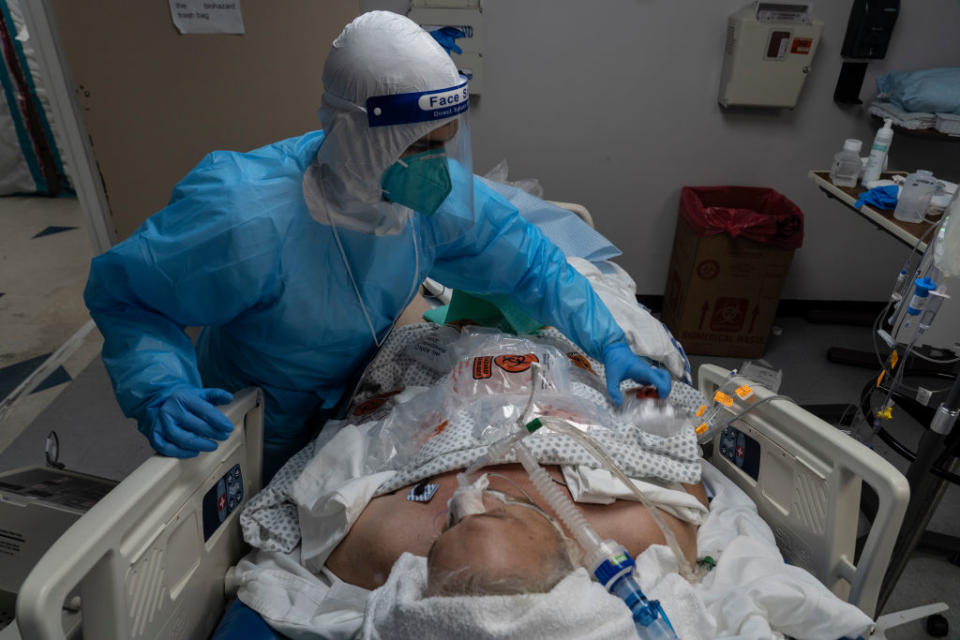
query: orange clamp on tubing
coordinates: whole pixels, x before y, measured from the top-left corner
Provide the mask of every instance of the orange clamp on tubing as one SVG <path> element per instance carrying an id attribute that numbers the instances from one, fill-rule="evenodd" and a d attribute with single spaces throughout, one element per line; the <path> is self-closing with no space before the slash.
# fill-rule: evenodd
<path id="1" fill-rule="evenodd" d="M 701 405 L 696 412 L 695 416 L 700 417 L 702 417 L 706 411 L 707 407 L 706 405 Z"/>
<path id="2" fill-rule="evenodd" d="M 695 431 L 697 435 L 701 435 L 706 432 L 709 428 L 708 424 L 706 422 L 702 423 L 697 427 L 696 427 Z"/>
<path id="3" fill-rule="evenodd" d="M 752 388 L 746 385 L 743 385 L 735 390 L 736 395 L 742 400 L 745 400 L 749 398 L 754 394 Z"/>
<path id="4" fill-rule="evenodd" d="M 714 396 L 714 400 L 719 403 L 729 408 L 732 407 L 734 402 L 732 397 L 720 391 L 717 391 Z"/>

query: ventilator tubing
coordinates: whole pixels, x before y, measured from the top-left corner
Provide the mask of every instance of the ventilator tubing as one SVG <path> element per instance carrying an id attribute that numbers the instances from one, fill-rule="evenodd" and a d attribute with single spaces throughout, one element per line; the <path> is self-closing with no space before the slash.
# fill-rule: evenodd
<path id="1" fill-rule="evenodd" d="M 554 430 L 574 438 L 582 446 L 605 468 L 625 485 L 643 506 L 645 506 L 664 536 L 666 542 L 676 558 L 680 575 L 693 582 L 696 578 L 679 544 L 673 531 L 664 520 L 660 511 L 637 487 L 605 452 L 588 435 L 565 420 L 547 416 L 542 416 L 539 420 L 548 425 Z"/>
<path id="2" fill-rule="evenodd" d="M 535 488 L 559 517 L 585 552 L 584 563 L 605 588 L 622 599 L 631 611 L 640 640 L 677 639 L 676 635 L 658 601 L 648 601 L 633 578 L 634 561 L 624 547 L 611 540 L 602 540 L 569 498 L 563 493 L 539 464 L 534 455 L 518 439 L 514 446 L 514 453 L 527 472 Z"/>
<path id="3" fill-rule="evenodd" d="M 588 554 L 603 543 L 602 541 L 586 520 L 582 514 L 566 496 L 561 491 L 551 477 L 539 464 L 534 455 L 519 440 L 514 446 L 514 452 L 528 474 L 533 485 L 560 518 L 575 539 Z"/>

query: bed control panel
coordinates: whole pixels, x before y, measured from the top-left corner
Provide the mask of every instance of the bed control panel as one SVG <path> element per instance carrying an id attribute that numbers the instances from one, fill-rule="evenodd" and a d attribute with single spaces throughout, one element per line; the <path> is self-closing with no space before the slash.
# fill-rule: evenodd
<path id="1" fill-rule="evenodd" d="M 204 541 L 206 542 L 227 518 L 243 501 L 243 479 L 240 465 L 236 464 L 208 490 L 203 499 L 203 521 Z"/>
<path id="2" fill-rule="evenodd" d="M 761 456 L 761 446 L 759 442 L 750 436 L 731 426 L 727 426 L 721 433 L 719 444 L 719 452 L 721 456 L 727 459 L 735 465 L 742 471 L 756 481 L 759 479 L 759 475 Z"/>

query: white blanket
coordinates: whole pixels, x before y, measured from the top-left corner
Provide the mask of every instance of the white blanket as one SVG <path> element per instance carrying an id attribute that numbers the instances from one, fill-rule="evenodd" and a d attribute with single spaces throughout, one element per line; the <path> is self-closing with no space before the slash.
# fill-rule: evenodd
<path id="1" fill-rule="evenodd" d="M 603 640 L 635 637 L 634 625 L 629 611 L 620 601 L 591 579 L 585 570 L 580 568 L 563 579 L 549 593 L 514 595 L 440 597 L 425 598 L 423 594 L 427 585 L 427 562 L 424 558 L 405 553 L 397 560 L 386 583 L 371 593 L 367 603 L 361 637 L 365 640 L 385 640 L 389 638 L 407 638 L 421 640 L 441 640 L 478 637 L 477 630 L 483 630 L 482 639 L 489 640 L 522 638 L 526 640 Z"/>
<path id="2" fill-rule="evenodd" d="M 636 296 L 636 283 L 628 273 L 614 262 L 603 262 L 604 272 L 595 264 L 581 258 L 569 257 L 568 262 L 589 280 L 594 290 L 610 311 L 619 326 L 623 329 L 631 348 L 635 353 L 649 357 L 665 365 L 674 377 L 690 383 L 692 379 L 689 361 L 683 349 L 664 324 L 658 320 L 644 307 L 638 304 Z"/>
<path id="3" fill-rule="evenodd" d="M 871 623 L 867 616 L 854 607 L 840 600 L 807 572 L 785 564 L 774 542 L 773 533 L 758 515 L 749 497 L 708 463 L 703 464 L 704 481 L 714 494 L 709 515 L 698 532 L 698 557 L 711 556 L 717 561 L 716 567 L 698 584 L 690 585 L 678 575 L 670 551 L 664 546 L 651 546 L 637 560 L 639 585 L 649 597 L 659 599 L 681 638 L 721 638 L 740 639 L 792 637 L 826 639 L 857 636 Z M 348 638 L 360 634 L 370 592 L 342 583 L 326 570 L 315 576 L 301 567 L 298 549 L 288 553 L 258 551 L 247 556 L 235 569 L 241 601 L 263 614 L 272 627 L 291 637 Z"/>

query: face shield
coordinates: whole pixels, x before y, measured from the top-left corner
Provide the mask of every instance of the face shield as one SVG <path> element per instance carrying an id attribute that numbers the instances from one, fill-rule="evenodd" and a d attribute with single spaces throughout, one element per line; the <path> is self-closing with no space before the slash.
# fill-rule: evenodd
<path id="1" fill-rule="evenodd" d="M 465 78 L 461 84 L 443 90 L 372 97 L 367 100 L 366 110 L 370 127 L 422 124 L 417 128 L 428 127 L 428 131 L 409 145 L 397 160 L 386 169 L 381 180 L 384 199 L 427 216 L 433 215 L 447 198 L 454 194 L 454 178 L 472 177 L 472 159 L 467 112 L 470 98 Z M 455 194 L 456 206 L 471 206 L 472 189 L 458 189 Z"/>
<path id="2" fill-rule="evenodd" d="M 320 223 L 379 236 L 403 233 L 415 213 L 431 217 L 443 204 L 456 211 L 472 211 L 472 157 L 468 117 L 469 97 L 466 79 L 461 76 L 459 84 L 439 90 L 372 96 L 361 106 L 326 91 L 323 100 L 326 106 L 321 112 L 326 137 L 315 162 L 307 169 L 303 187 L 305 199 L 313 217 Z"/>

